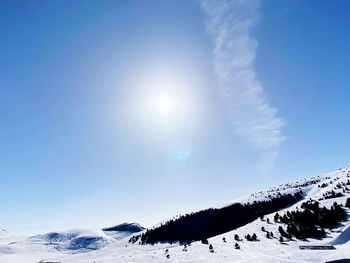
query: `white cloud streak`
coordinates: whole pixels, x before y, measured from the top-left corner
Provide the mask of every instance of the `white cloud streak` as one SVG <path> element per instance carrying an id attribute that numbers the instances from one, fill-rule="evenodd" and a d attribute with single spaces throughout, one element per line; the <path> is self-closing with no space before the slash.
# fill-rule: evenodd
<path id="1" fill-rule="evenodd" d="M 257 20 L 261 1 L 251 0 L 200 0 L 201 9 L 206 13 L 206 27 L 212 38 L 214 43 L 213 53 L 215 64 L 215 71 L 219 79 L 223 99 L 226 103 L 234 126 L 235 132 L 242 137 L 255 148 L 260 150 L 261 156 L 261 161 L 266 163 L 262 166 L 270 167 L 274 160 L 278 155 L 278 146 L 287 138 L 282 135 L 281 128 L 285 125 L 285 121 L 277 116 L 277 109 L 271 106 L 267 101 L 262 84 L 257 80 L 256 73 L 254 69 L 254 61 L 256 56 L 257 42 L 251 35 L 251 31 L 253 26 Z"/>

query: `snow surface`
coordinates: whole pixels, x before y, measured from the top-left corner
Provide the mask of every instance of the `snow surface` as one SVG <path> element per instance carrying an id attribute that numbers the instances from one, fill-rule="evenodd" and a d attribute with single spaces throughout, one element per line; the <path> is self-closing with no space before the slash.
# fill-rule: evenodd
<path id="1" fill-rule="evenodd" d="M 209 243 L 213 245 L 214 253 L 210 252 L 208 246 L 198 242 L 194 242 L 183 252 L 184 246 L 177 244 L 136 245 L 128 243 L 128 237 L 124 237 L 119 233 L 115 233 L 109 236 L 101 230 L 72 230 L 64 232 L 53 232 L 26 238 L 15 237 L 2 230 L 0 232 L 0 262 L 59 262 L 64 263 L 73 262 L 80 263 L 87 262 L 104 262 L 108 263 L 115 262 L 324 262 L 337 259 L 350 258 L 350 221 L 343 222 L 336 228 L 331 231 L 326 230 L 327 237 L 323 239 L 292 240 L 284 243 L 279 243 L 279 236 L 278 227 L 285 224 L 273 222 L 274 213 L 265 216 L 263 220 L 259 219 L 235 230 L 208 239 Z M 320 200 L 320 206 L 330 207 L 335 201 L 344 205 L 346 201 L 350 196 L 350 191 L 337 188 L 337 184 L 347 182 L 350 178 L 350 169 L 348 167 L 328 174 L 270 188 L 233 201 L 229 204 L 240 202 L 244 203 L 256 201 L 266 200 L 279 194 L 294 193 L 301 190 L 306 195 L 303 200 L 288 208 L 281 210 L 279 214 L 297 209 L 307 199 Z M 336 250 L 300 250 L 299 245 L 328 245 L 329 243 L 335 246 Z M 338 192 L 342 191 L 345 196 L 324 200 L 322 195 L 331 190 Z M 244 235 L 257 233 L 258 241 L 250 242 L 244 239 Z M 261 227 L 270 232 L 274 232 L 274 238 L 270 239 L 266 237 L 266 233 L 262 231 Z M 234 240 L 234 233 L 244 240 L 238 242 Z M 236 242 L 240 244 L 240 249 L 233 248 Z M 326 187 L 319 187 L 325 182 Z M 227 242 L 222 241 L 224 236 Z M 116 240 L 112 237 L 116 234 Z M 349 216 L 350 211 L 346 209 Z M 270 222 L 266 222 L 268 217 Z"/>
<path id="2" fill-rule="evenodd" d="M 339 245 L 347 243 L 350 239 L 350 226 L 349 226 L 345 229 L 347 230 L 342 231 L 342 233 L 336 238 L 331 242 L 329 243 L 332 245 Z"/>

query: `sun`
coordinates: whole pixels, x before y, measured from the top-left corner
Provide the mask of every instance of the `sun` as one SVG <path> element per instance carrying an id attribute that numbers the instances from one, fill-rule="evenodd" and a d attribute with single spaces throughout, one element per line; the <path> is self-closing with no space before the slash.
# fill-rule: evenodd
<path id="1" fill-rule="evenodd" d="M 165 112 L 169 112 L 173 107 L 174 106 L 174 102 L 168 97 L 166 96 L 162 96 L 164 97 L 159 98 L 158 103 L 157 102 L 158 106 L 158 107 L 161 111 Z"/>

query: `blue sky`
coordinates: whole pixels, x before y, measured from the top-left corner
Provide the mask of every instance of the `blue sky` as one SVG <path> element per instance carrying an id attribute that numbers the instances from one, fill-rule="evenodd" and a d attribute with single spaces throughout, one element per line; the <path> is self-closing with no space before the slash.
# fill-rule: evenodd
<path id="1" fill-rule="evenodd" d="M 176 214 L 223 204 L 233 199 L 270 186 L 334 170 L 349 164 L 350 93 L 349 50 L 350 43 L 348 1 L 252 1 L 243 2 L 229 1 L 29 1 L 0 1 L 0 173 L 1 227 L 13 233 L 28 234 L 75 227 L 103 227 L 127 221 L 136 221 L 149 226 Z M 171 109 L 160 108 L 157 103 L 165 95 L 171 102 Z"/>

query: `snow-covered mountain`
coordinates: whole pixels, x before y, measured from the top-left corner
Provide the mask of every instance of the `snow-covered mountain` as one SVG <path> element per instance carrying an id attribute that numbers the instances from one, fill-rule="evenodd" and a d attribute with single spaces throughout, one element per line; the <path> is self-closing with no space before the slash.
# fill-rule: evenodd
<path id="1" fill-rule="evenodd" d="M 52 232 L 41 235 L 38 235 L 28 238 L 28 241 L 40 243 L 45 241 L 44 245 L 50 245 L 54 246 L 58 250 L 65 250 L 63 249 L 71 250 L 92 250 L 99 249 L 115 242 L 115 239 L 107 235 L 101 230 L 77 229 L 73 229 L 73 230 L 57 232 Z"/>
<path id="2" fill-rule="evenodd" d="M 164 262 L 326 262 L 337 259 L 350 258 L 350 200 L 350 168 L 348 167 L 327 174 L 270 188 L 233 201 L 226 205 L 179 216 L 166 220 L 150 229 L 135 228 L 135 231 L 123 231 L 128 235 L 115 237 L 107 233 L 133 229 L 134 225 L 124 224 L 102 230 L 74 230 L 63 232 L 54 232 L 27 238 L 20 238 L 12 236 L 5 231 L 0 231 L 0 262 Z M 335 246 L 333 250 L 318 250 L 300 249 L 300 246 L 321 246 Z M 174 239 L 185 236 L 181 244 Z M 164 242 L 167 237 L 172 243 Z M 192 240 L 185 240 L 194 237 Z"/>

